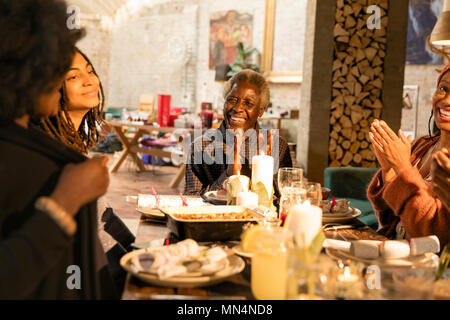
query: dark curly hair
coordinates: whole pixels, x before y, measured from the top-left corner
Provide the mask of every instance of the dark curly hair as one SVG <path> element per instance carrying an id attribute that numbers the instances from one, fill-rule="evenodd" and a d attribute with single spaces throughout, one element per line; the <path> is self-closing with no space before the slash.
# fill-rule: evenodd
<path id="1" fill-rule="evenodd" d="M 81 153 L 87 153 L 89 149 L 98 143 L 99 139 L 99 133 L 96 125 L 101 123 L 104 104 L 104 92 L 102 84 L 98 75 L 94 67 L 89 59 L 80 49 L 76 48 L 76 52 L 80 53 L 87 62 L 91 66 L 94 73 L 99 79 L 100 86 L 99 95 L 100 104 L 88 111 L 82 120 L 80 127 L 79 127 L 77 131 L 71 119 L 65 104 L 66 96 L 65 83 L 60 90 L 61 95 L 60 104 L 60 109 L 57 114 L 57 115 L 40 119 L 40 126 L 49 134 L 63 143 Z"/>
<path id="2" fill-rule="evenodd" d="M 67 6 L 64 1 L 54 0 L 0 0 L 0 118 L 11 120 L 24 116 L 25 114 L 34 115 L 40 96 L 52 89 L 68 70 L 71 64 L 76 42 L 83 37 L 84 33 L 82 29 L 69 30 L 67 26 Z"/>

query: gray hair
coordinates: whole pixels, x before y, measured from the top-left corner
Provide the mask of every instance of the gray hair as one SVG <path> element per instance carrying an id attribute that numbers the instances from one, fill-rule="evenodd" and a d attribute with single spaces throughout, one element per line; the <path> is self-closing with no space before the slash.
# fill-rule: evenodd
<path id="1" fill-rule="evenodd" d="M 267 82 L 261 74 L 250 69 L 245 69 L 235 74 L 231 79 L 229 79 L 226 83 L 224 87 L 223 94 L 224 100 L 226 98 L 233 88 L 235 84 L 242 82 L 248 82 L 258 87 L 260 96 L 261 98 L 261 102 L 260 106 L 267 110 L 270 102 L 270 90 Z"/>

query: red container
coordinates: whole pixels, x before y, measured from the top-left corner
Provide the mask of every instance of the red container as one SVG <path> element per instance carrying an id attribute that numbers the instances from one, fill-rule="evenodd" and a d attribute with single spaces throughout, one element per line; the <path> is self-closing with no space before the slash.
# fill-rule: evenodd
<path id="1" fill-rule="evenodd" d="M 168 127 L 170 122 L 170 111 L 171 95 L 166 95 L 158 94 L 158 98 L 157 105 L 158 106 L 157 113 L 157 123 L 162 127 Z"/>
<path id="2" fill-rule="evenodd" d="M 208 129 L 209 129 L 212 127 L 213 117 L 213 112 L 211 111 L 203 111 L 201 114 L 202 123 L 202 127 Z"/>

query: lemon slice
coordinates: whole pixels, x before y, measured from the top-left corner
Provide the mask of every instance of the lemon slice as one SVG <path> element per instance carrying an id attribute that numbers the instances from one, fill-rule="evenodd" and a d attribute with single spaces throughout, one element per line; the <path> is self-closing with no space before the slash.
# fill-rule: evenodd
<path id="1" fill-rule="evenodd" d="M 284 243 L 285 237 L 279 235 L 274 238 L 274 232 L 277 231 L 284 230 L 279 227 L 268 226 L 262 225 L 254 225 L 245 231 L 241 239 L 241 245 L 244 252 L 250 253 L 254 253 L 261 250 L 268 251 L 278 250 L 284 246 L 283 241 Z"/>
<path id="2" fill-rule="evenodd" d="M 263 226 L 258 225 L 254 225 L 248 229 L 244 232 L 241 239 L 241 243 L 242 249 L 246 252 L 251 253 L 255 251 L 259 246 L 261 242 L 261 240 L 265 238 L 264 236 L 267 232 L 267 228 Z"/>

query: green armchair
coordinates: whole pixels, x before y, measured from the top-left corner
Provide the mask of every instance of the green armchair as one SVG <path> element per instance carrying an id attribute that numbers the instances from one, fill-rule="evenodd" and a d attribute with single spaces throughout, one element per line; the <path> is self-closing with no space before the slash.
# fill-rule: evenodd
<path id="1" fill-rule="evenodd" d="M 324 169 L 324 186 L 332 190 L 329 197 L 333 196 L 337 199 L 341 199 L 344 198 L 351 202 L 351 206 L 360 209 L 362 213 L 358 219 L 362 222 L 376 230 L 377 230 L 379 226 L 378 221 L 373 208 L 370 202 L 367 198 L 366 193 L 368 185 L 375 174 L 378 170 L 378 168 L 367 168 L 345 167 L 329 167 Z"/>

